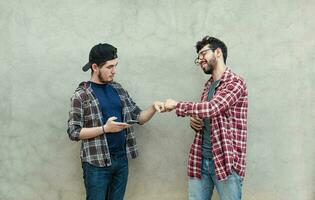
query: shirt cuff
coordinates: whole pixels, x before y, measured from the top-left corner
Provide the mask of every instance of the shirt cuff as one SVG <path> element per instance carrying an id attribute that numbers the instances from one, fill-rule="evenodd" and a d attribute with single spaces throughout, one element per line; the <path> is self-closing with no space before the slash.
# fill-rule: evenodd
<path id="1" fill-rule="evenodd" d="M 177 103 L 176 108 L 176 114 L 177 116 L 181 116 L 184 117 L 186 112 L 186 104 L 182 102 L 178 102 L 180 103 Z"/>

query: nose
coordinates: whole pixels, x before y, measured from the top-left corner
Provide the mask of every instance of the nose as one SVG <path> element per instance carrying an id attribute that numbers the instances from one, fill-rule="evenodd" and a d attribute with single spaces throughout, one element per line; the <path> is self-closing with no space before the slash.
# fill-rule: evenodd
<path id="1" fill-rule="evenodd" d="M 112 69 L 112 73 L 115 74 L 116 72 L 116 67 L 115 65 Z"/>
<path id="2" fill-rule="evenodd" d="M 199 60 L 205 59 L 204 58 L 205 55 L 204 54 L 199 54 L 201 55 L 198 55 Z"/>

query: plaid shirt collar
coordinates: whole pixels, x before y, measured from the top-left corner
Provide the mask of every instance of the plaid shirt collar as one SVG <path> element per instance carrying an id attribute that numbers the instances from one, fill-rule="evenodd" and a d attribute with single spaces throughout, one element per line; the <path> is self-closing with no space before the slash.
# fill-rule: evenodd
<path id="1" fill-rule="evenodd" d="M 220 83 L 227 82 L 225 81 L 229 80 L 230 75 L 231 77 L 231 72 L 232 72 L 230 68 L 228 67 L 227 66 L 224 72 L 220 78 Z M 213 76 L 214 75 L 210 75 L 210 78 L 208 80 L 204 85 L 206 87 L 207 87 L 214 81 Z"/>

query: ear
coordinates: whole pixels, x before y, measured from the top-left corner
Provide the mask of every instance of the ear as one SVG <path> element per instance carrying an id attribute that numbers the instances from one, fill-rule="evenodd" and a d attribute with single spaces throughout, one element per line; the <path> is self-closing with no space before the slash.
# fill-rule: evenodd
<path id="1" fill-rule="evenodd" d="M 92 65 L 92 69 L 94 72 L 98 70 L 98 66 L 94 63 Z"/>
<path id="2" fill-rule="evenodd" d="M 215 54 L 215 58 L 216 56 L 217 58 L 221 56 L 222 58 L 222 50 L 219 48 L 217 48 L 214 53 Z"/>

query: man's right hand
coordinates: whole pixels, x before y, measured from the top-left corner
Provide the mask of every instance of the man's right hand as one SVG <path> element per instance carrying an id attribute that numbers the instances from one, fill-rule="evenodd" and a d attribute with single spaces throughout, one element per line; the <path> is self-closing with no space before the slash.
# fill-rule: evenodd
<path id="1" fill-rule="evenodd" d="M 201 130 L 204 125 L 203 120 L 198 117 L 190 117 L 190 125 L 194 130 L 199 131 Z"/>
<path id="2" fill-rule="evenodd" d="M 110 117 L 107 121 L 105 125 L 104 126 L 105 133 L 112 133 L 119 132 L 124 129 L 129 127 L 132 126 L 126 123 L 118 122 L 113 121 L 117 119 L 117 117 Z"/>

